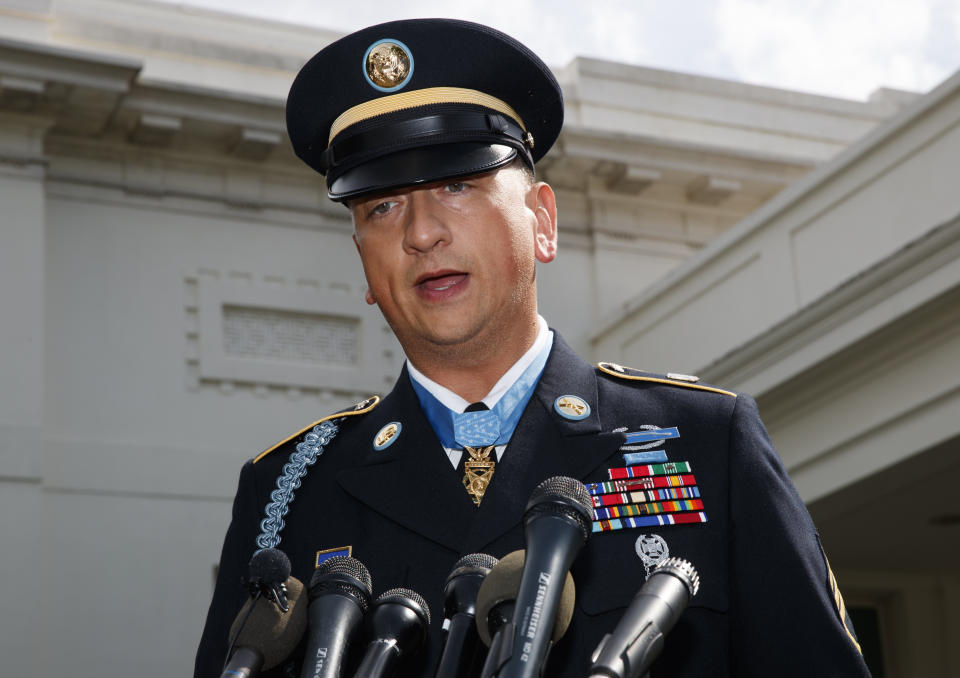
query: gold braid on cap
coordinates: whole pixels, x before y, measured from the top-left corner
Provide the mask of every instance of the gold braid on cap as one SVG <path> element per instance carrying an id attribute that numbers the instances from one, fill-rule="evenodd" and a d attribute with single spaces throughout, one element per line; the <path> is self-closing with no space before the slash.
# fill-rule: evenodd
<path id="1" fill-rule="evenodd" d="M 520 116 L 505 102 L 497 98 L 472 89 L 451 87 L 434 87 L 399 93 L 373 99 L 352 107 L 341 114 L 332 123 L 328 140 L 328 144 L 343 130 L 357 123 L 377 116 L 415 107 L 434 104 L 457 103 L 479 105 L 507 115 L 518 123 L 526 133 L 526 128 Z"/>

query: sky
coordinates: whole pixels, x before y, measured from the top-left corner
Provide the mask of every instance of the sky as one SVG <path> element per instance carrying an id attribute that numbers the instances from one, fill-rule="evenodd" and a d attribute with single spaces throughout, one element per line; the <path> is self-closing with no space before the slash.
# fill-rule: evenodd
<path id="1" fill-rule="evenodd" d="M 309 0 L 175 0 L 179 3 L 340 30 L 347 32 L 384 21 L 411 17 L 445 16 L 482 22 L 515 36 L 555 67 L 564 65 L 578 55 L 864 101 L 878 87 L 927 92 L 960 68 L 960 0 L 489 0 L 485 2 L 457 3 L 428 0 L 403 0 L 394 3 Z"/>

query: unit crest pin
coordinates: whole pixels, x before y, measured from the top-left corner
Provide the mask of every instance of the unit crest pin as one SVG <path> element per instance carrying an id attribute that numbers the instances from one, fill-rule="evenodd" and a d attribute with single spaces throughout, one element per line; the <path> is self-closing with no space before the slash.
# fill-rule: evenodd
<path id="1" fill-rule="evenodd" d="M 575 395 L 565 395 L 555 399 L 554 408 L 558 414 L 567 419 L 575 421 L 582 420 L 586 418 L 590 415 L 591 409 L 588 403 L 580 397 Z"/>
<path id="2" fill-rule="evenodd" d="M 373 442 L 373 446 L 375 450 L 380 451 L 390 446 L 398 437 L 402 427 L 401 422 L 390 422 L 382 428 L 376 435 Z"/>

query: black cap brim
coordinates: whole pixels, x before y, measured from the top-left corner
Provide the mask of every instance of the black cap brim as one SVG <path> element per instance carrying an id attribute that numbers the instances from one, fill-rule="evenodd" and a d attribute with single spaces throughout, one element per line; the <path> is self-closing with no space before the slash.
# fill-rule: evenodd
<path id="1" fill-rule="evenodd" d="M 518 149 L 505 145 L 476 142 L 460 142 L 414 148 L 377 158 L 344 172 L 329 185 L 329 195 L 332 200 L 342 201 L 368 194 L 382 193 L 392 189 L 424 184 L 483 173 L 505 166 L 513 161 L 518 155 Z"/>

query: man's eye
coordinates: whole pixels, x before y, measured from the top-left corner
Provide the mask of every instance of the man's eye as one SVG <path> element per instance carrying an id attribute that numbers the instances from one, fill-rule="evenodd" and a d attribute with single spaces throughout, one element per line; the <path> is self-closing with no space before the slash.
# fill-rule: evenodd
<path id="1" fill-rule="evenodd" d="M 449 193 L 458 193 L 464 191 L 467 187 L 466 183 L 462 182 L 455 182 L 444 185 L 444 190 Z"/>
<path id="2" fill-rule="evenodd" d="M 393 207 L 396 203 L 393 201 L 384 201 L 376 205 L 370 210 L 370 214 L 377 215 L 383 215 L 388 213 Z"/>

